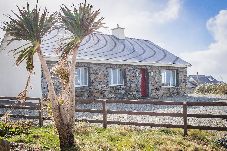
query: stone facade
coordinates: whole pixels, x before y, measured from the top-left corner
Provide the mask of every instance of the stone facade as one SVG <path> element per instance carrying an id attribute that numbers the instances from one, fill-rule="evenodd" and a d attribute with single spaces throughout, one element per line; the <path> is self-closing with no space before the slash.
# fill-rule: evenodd
<path id="1" fill-rule="evenodd" d="M 100 99 L 117 98 L 121 99 L 125 98 L 130 99 L 134 99 L 141 98 L 141 74 L 140 72 L 141 68 L 147 69 L 147 85 L 148 97 L 153 97 L 158 98 L 164 96 L 169 96 L 184 95 L 186 92 L 187 68 L 181 67 L 169 67 L 151 66 L 144 66 L 121 64 L 116 64 L 86 63 L 78 62 L 76 67 L 88 67 L 88 86 L 78 87 L 76 89 L 76 97 L 81 98 L 91 98 Z M 177 70 L 177 87 L 162 87 L 161 78 L 162 80 L 161 73 L 162 68 L 163 69 Z M 123 73 L 124 81 L 124 85 L 120 86 L 109 86 L 109 81 L 108 77 L 109 75 L 108 68 L 118 68 L 122 69 Z M 45 80 L 42 75 L 42 84 L 43 96 L 45 97 L 47 93 L 47 85 Z M 59 85 L 57 78 L 53 77 L 56 81 L 55 84 L 56 90 L 60 91 L 61 87 Z M 48 62 L 49 67 L 53 66 L 55 62 Z"/>

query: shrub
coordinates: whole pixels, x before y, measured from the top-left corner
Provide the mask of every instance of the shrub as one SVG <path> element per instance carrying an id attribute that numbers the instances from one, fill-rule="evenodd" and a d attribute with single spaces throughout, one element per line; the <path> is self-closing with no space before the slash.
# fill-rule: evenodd
<path id="1" fill-rule="evenodd" d="M 226 95 L 227 93 L 227 84 L 204 84 L 199 86 L 198 86 L 196 90 L 196 93 L 205 94 L 213 94 Z"/>
<path id="2" fill-rule="evenodd" d="M 25 134 L 29 134 L 29 130 L 33 125 L 34 124 L 30 121 L 18 121 L 14 122 L 0 122 L 0 136 L 3 137 L 7 137 L 16 135 Z"/>

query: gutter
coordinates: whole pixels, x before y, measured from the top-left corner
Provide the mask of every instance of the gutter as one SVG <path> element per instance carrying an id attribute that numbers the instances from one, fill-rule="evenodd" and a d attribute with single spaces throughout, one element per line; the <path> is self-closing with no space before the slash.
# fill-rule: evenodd
<path id="1" fill-rule="evenodd" d="M 77 59 L 77 62 L 88 63 L 96 63 L 111 64 L 119 64 L 134 65 L 138 65 L 142 66 L 147 65 L 158 66 L 162 67 L 166 66 L 173 67 L 191 67 L 191 64 L 171 64 L 173 63 L 167 64 L 160 63 L 150 62 L 136 62 L 120 61 L 122 60 L 116 61 L 100 60 L 83 59 L 82 59 Z M 45 56 L 45 59 L 48 61 L 58 61 L 59 59 L 59 57 L 57 56 L 53 56 L 55 57 L 51 56 L 51 57 L 49 56 Z"/>

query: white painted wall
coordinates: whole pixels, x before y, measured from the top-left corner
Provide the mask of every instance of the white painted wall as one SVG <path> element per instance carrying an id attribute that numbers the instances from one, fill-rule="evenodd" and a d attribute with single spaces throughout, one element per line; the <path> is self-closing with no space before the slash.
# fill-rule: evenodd
<path id="1" fill-rule="evenodd" d="M 27 81 L 28 73 L 26 70 L 25 62 L 24 64 L 23 62 L 20 66 L 16 66 L 15 61 L 16 59 L 14 58 L 12 53 L 8 53 L 8 51 L 14 47 L 18 47 L 20 43 L 14 43 L 5 50 L 1 50 L 5 45 L 4 41 L 3 44 L 0 48 L 0 96 L 7 96 L 11 97 L 18 96 L 19 93 L 22 92 L 25 87 L 26 81 Z M 35 56 L 34 61 L 34 66 L 35 66 L 34 70 L 35 74 L 33 76 L 32 74 L 31 82 L 31 86 L 29 89 L 28 97 L 40 97 L 42 96 L 41 87 L 41 66 L 37 56 Z"/>

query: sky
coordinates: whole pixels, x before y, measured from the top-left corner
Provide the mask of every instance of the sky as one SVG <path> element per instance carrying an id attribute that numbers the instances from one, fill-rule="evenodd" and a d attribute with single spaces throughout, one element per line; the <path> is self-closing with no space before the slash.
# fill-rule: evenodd
<path id="1" fill-rule="evenodd" d="M 188 74 L 196 74 L 197 72 L 200 74 L 211 75 L 220 80 L 227 81 L 227 4 L 227 0 L 86 0 L 90 3 L 94 5 L 94 7 L 101 10 L 101 17 L 103 15 L 106 28 L 100 30 L 102 33 L 111 34 L 111 29 L 117 26 L 117 24 L 125 28 L 125 36 L 130 37 L 149 40 L 155 43 L 192 64 L 192 67 L 188 68 Z M 8 19 L 2 14 L 11 14 L 11 10 L 16 11 L 16 5 L 22 6 L 26 6 L 26 2 L 33 4 L 37 1 L 34 0 L 0 0 L 0 27 L 2 22 Z M 65 5 L 78 4 L 82 0 L 39 0 L 40 7 L 46 7 L 51 11 L 58 11 L 61 4 L 64 3 Z M 2 39 L 4 32 L 0 30 L 0 36 Z"/>

